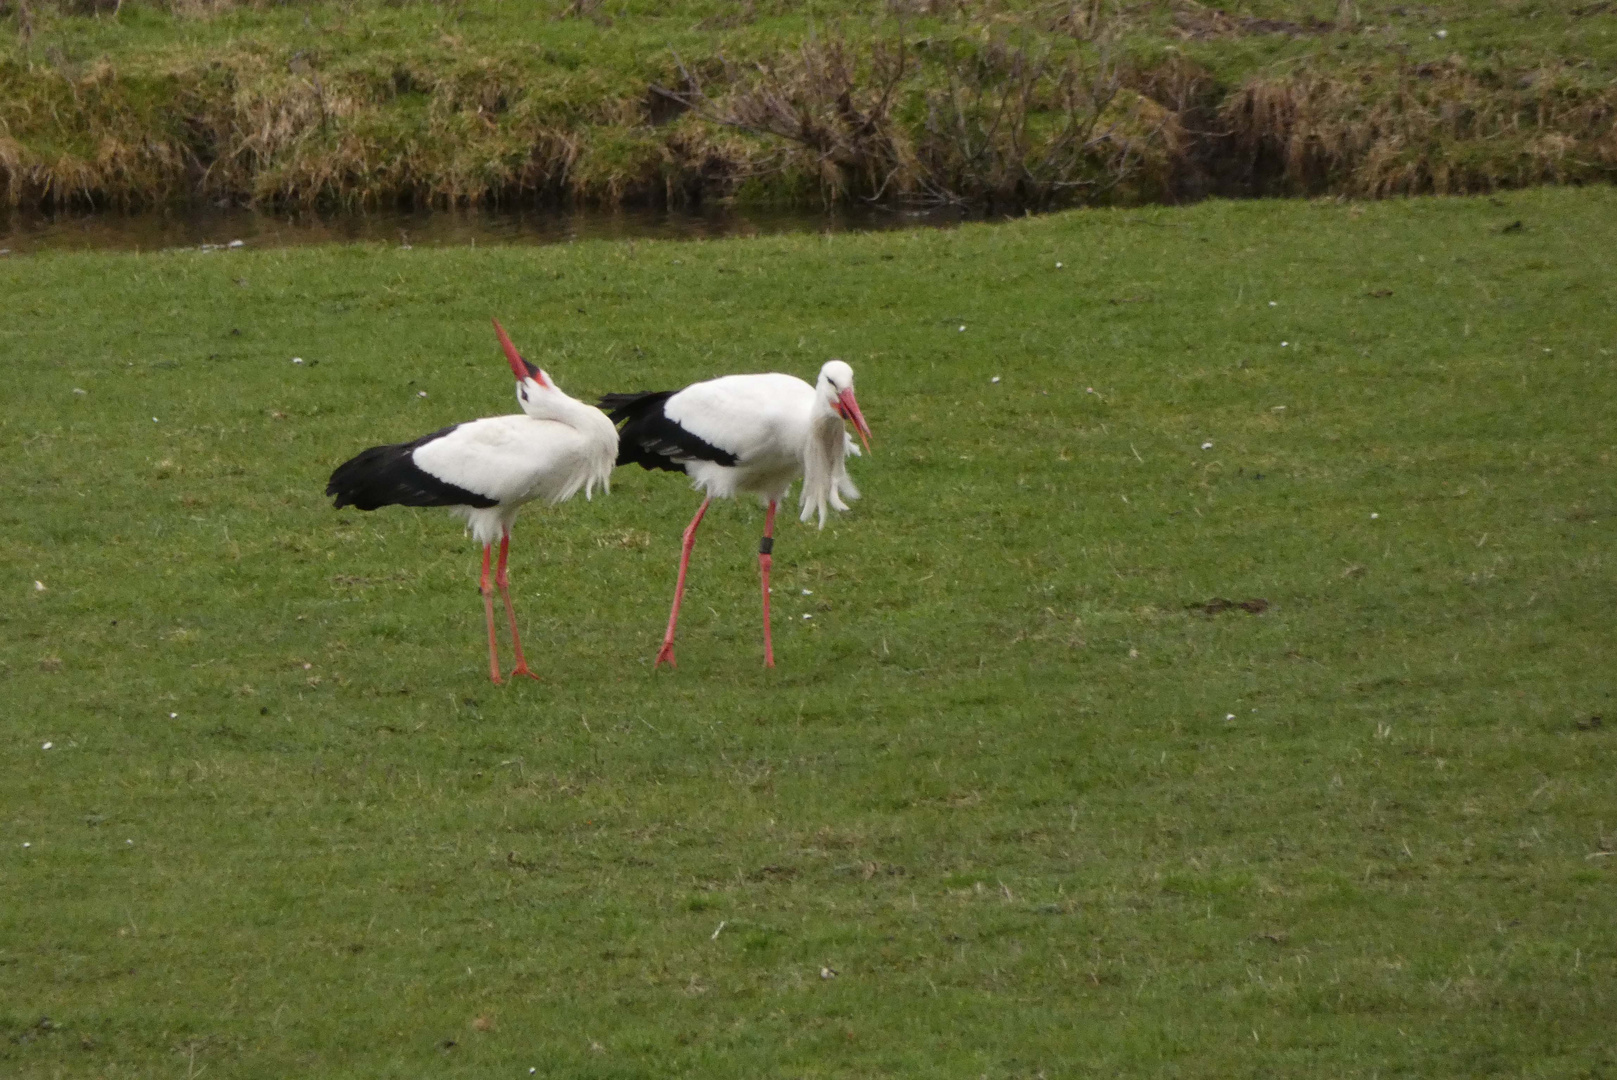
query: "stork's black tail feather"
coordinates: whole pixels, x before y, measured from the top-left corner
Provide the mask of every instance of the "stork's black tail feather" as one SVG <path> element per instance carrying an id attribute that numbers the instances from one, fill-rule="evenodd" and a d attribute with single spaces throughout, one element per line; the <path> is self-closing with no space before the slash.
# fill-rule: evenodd
<path id="1" fill-rule="evenodd" d="M 654 407 L 660 406 L 675 391 L 642 391 L 627 393 L 609 393 L 602 396 L 598 405 L 615 424 L 620 424 Z"/>
<path id="2" fill-rule="evenodd" d="M 335 497 L 334 506 L 339 509 L 350 506 L 366 512 L 387 505 L 427 506 L 466 506 L 486 508 L 498 505 L 498 501 L 434 477 L 415 464 L 412 454 L 416 448 L 448 434 L 460 425 L 454 425 L 407 443 L 370 447 L 340 466 L 332 473 L 325 494 Z"/>
<path id="3" fill-rule="evenodd" d="M 685 463 L 698 460 L 733 466 L 739 461 L 735 455 L 707 442 L 668 417 L 664 407 L 668 399 L 679 391 L 608 393 L 600 399 L 599 406 L 620 429 L 617 465 L 636 463 L 649 470 L 684 472 Z"/>

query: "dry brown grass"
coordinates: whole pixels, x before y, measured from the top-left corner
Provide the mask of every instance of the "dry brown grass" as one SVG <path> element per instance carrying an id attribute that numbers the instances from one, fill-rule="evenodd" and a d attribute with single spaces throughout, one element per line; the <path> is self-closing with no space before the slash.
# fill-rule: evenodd
<path id="1" fill-rule="evenodd" d="M 951 66 L 946 86 L 927 94 L 925 132 L 916 154 L 922 166 L 917 186 L 934 199 L 1042 206 L 1069 201 L 1137 200 L 1161 195 L 1180 127 L 1169 109 L 1125 84 L 1124 70 L 1112 60 L 1109 43 L 1102 39 L 1094 56 L 1079 52 L 1056 56 L 1049 49 L 992 41 L 973 62 Z"/>
<path id="2" fill-rule="evenodd" d="M 1566 70 L 1550 68 L 1506 75 L 1479 72 L 1453 62 L 1406 67 L 1389 79 L 1354 79 L 1308 74 L 1249 81 L 1226 99 L 1218 113 L 1226 126 L 1229 151 L 1247 186 L 1259 193 L 1339 193 L 1370 197 L 1423 193 L 1466 193 L 1543 183 L 1617 177 L 1617 85 L 1588 85 Z"/>
<path id="3" fill-rule="evenodd" d="M 200 65 L 126 78 L 104 63 L 85 70 L 0 70 L 0 89 L 8 82 L 22 89 L 0 107 L 0 199 L 12 206 L 107 205 L 126 208 L 198 197 L 270 204 L 366 204 L 402 200 L 443 204 L 571 194 L 568 180 L 584 143 L 581 131 L 555 125 L 542 115 L 508 116 L 511 102 L 522 98 L 521 73 L 494 68 L 429 72 L 320 71 L 310 64 L 236 53 L 227 65 Z M 426 96 L 425 114 L 401 121 L 394 103 L 405 92 Z M 610 110 L 584 117 L 584 130 L 611 118 Z M 149 104 L 154 79 L 162 84 L 157 107 Z"/>
<path id="4" fill-rule="evenodd" d="M 725 89 L 710 93 L 696 74 L 682 66 L 684 85 L 678 89 L 654 87 L 655 93 L 711 124 L 776 140 L 780 170 L 812 179 L 825 201 L 892 198 L 935 203 L 968 203 L 1043 206 L 1062 201 L 1098 201 L 1120 188 L 1140 190 L 1160 185 L 1170 153 L 1172 118 L 1156 103 L 1128 88 L 1105 48 L 1094 58 L 996 37 L 971 54 L 951 56 L 929 70 L 901 36 L 860 49 L 841 38 L 813 39 L 779 61 L 743 68 L 725 63 L 720 81 Z M 736 162 L 732 173 L 756 172 L 757 162 Z"/>

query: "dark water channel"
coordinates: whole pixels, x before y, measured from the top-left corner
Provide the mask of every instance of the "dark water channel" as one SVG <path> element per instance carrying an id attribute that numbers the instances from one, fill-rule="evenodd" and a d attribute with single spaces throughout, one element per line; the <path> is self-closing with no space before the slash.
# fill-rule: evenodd
<path id="1" fill-rule="evenodd" d="M 876 207 L 794 211 L 721 208 L 696 211 L 644 210 L 457 210 L 279 214 L 240 208 L 203 207 L 130 214 L 100 213 L 0 214 L 0 253 L 16 255 L 49 250 L 101 250 L 140 251 L 231 246 L 272 247 L 354 242 L 420 246 L 450 246 L 485 244 L 551 244 L 593 239 L 696 239 L 795 233 L 828 233 L 953 226 L 969 217 L 955 209 L 919 211 Z"/>

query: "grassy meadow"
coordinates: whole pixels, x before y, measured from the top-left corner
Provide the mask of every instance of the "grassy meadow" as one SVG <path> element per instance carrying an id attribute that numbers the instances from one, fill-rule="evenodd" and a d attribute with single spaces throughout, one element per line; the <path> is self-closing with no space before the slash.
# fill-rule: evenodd
<path id="1" fill-rule="evenodd" d="M 1376 203 L 1208 203 L 1185 209 L 1095 210 L 950 231 L 514 248 L 345 247 L 0 258 L 0 478 L 0 1072 L 9 1077 L 832 1076 L 1598 1076 L 1617 1070 L 1617 734 L 1612 387 L 1617 370 L 1617 191 L 1603 187 Z M 488 684 L 474 547 L 440 510 L 332 511 L 321 490 L 331 468 L 356 450 L 515 407 L 490 315 L 572 395 L 664 387 L 736 370 L 814 371 L 831 355 L 851 361 L 876 450 L 852 466 L 866 497 L 820 533 L 787 517 L 777 532 L 775 671 L 760 667 L 754 504 L 716 504 L 696 546 L 674 672 L 651 672 L 693 494 L 679 477 L 620 469 L 609 496 L 523 512 L 514 538 L 512 585 L 538 683 Z"/>

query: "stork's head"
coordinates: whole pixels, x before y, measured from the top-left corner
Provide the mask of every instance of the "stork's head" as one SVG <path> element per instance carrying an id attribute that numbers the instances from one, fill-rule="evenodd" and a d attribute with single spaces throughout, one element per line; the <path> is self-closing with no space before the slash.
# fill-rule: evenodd
<path id="1" fill-rule="evenodd" d="M 546 393 L 556 393 L 556 387 L 544 371 L 521 356 L 497 319 L 492 323 L 517 381 L 516 390 L 519 402 L 525 411 L 532 415 Z"/>
<path id="2" fill-rule="evenodd" d="M 862 415 L 855 397 L 853 384 L 854 378 L 850 365 L 839 359 L 833 359 L 826 362 L 820 371 L 817 383 L 817 393 L 830 409 L 845 420 L 851 422 L 857 431 L 866 451 L 870 450 L 871 432 Z"/>

